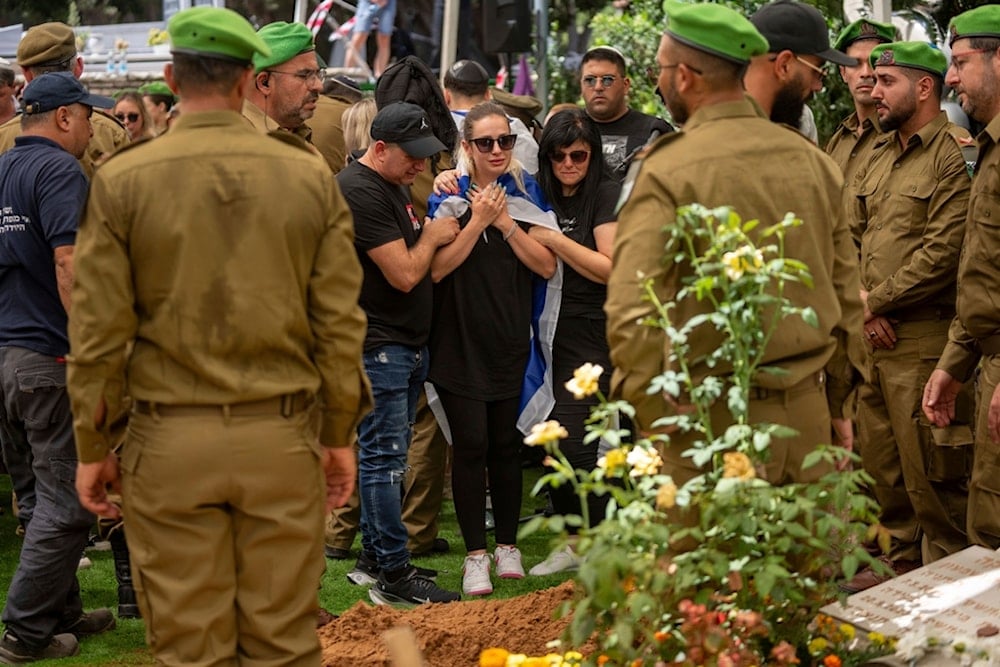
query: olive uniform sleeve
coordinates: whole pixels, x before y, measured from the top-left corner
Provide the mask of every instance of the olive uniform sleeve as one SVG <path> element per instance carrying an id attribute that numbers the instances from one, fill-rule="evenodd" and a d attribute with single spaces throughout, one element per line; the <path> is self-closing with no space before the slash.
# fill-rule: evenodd
<path id="1" fill-rule="evenodd" d="M 358 302 L 362 280 L 362 271 L 354 246 L 353 222 L 350 211 L 333 178 L 329 175 L 329 218 L 317 254 L 309 284 L 308 301 L 310 324 L 315 341 L 314 359 L 321 376 L 320 396 L 323 408 L 320 430 L 320 443 L 325 446 L 340 447 L 351 446 L 354 432 L 362 417 L 370 411 L 373 405 L 370 385 L 362 364 L 362 350 L 367 327 L 366 317 Z"/>
<path id="2" fill-rule="evenodd" d="M 69 324 L 70 354 L 67 358 L 67 386 L 74 418 L 74 430 L 79 460 L 84 463 L 101 461 L 111 448 L 113 418 L 123 412 L 126 354 L 127 344 L 135 338 L 137 319 L 134 309 L 133 279 L 127 245 L 128 232 L 127 219 L 115 194 L 98 173 L 94 179 L 77 235 L 75 247 L 75 275 Z M 105 418 L 98 423 L 102 410 Z"/>

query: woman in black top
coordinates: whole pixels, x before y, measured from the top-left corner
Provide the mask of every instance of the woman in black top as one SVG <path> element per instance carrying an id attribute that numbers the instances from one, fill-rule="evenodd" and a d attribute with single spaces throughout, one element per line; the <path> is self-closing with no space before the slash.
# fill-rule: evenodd
<path id="1" fill-rule="evenodd" d="M 525 231 L 533 222 L 556 226 L 537 185 L 512 156 L 516 135 L 512 135 L 504 109 L 487 101 L 468 111 L 459 152 L 459 194 L 431 197 L 429 212 L 458 216 L 462 229 L 456 240 L 436 252 L 430 271 L 435 282 L 434 319 L 429 345 L 430 361 L 429 379 L 435 387 L 450 428 L 454 450 L 452 481 L 456 513 L 468 554 L 464 564 L 463 590 L 468 596 L 492 593 L 484 522 L 487 472 L 494 514 L 497 546 L 493 556 L 498 577 L 517 578 L 525 576 L 516 542 L 522 487 L 519 448 L 522 439 L 516 427 L 522 383 L 529 350 L 533 276 L 549 279 L 556 270 L 556 258 Z"/>
<path id="2" fill-rule="evenodd" d="M 584 444 L 585 421 L 597 399 L 594 395 L 579 401 L 565 386 L 575 369 L 588 362 L 603 367 L 598 386 L 607 396 L 611 371 L 603 310 L 616 226 L 615 208 L 619 185 L 605 173 L 600 131 L 582 108 L 558 112 L 546 123 L 539 145 L 539 183 L 557 215 L 561 233 L 540 227 L 531 228 L 529 235 L 564 261 L 561 307 L 553 345 L 553 386 L 556 402 L 549 419 L 560 421 L 570 435 L 560 442 L 560 448 L 575 469 L 590 471 L 596 466 L 598 442 Z M 543 575 L 576 568 L 578 560 L 570 545 L 552 553 L 548 559 L 530 569 L 531 575 Z M 581 514 L 580 503 L 571 486 L 564 484 L 548 491 L 557 514 Z M 587 502 L 591 526 L 603 518 L 606 499 L 590 497 Z"/>

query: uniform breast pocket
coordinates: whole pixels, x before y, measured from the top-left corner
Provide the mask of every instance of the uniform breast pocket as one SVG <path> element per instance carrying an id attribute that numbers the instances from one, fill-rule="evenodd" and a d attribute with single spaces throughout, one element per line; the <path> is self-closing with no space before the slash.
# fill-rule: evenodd
<path id="1" fill-rule="evenodd" d="M 899 194 L 900 199 L 899 204 L 901 209 L 898 216 L 894 216 L 900 223 L 904 224 L 911 230 L 922 231 L 926 225 L 929 202 L 937 185 L 935 180 L 916 178 L 906 182 L 900 189 Z"/>
<path id="2" fill-rule="evenodd" d="M 974 236 L 966 242 L 966 251 L 974 253 L 975 258 L 992 263 L 996 258 L 996 252 L 1000 245 L 1000 197 L 990 192 L 980 192 L 975 195 L 970 207 L 970 215 L 971 227 L 967 228 Z"/>

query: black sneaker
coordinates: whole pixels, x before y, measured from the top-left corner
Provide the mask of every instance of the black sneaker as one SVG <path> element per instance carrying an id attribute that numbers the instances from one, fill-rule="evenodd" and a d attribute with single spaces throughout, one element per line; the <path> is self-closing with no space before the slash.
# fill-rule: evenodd
<path id="1" fill-rule="evenodd" d="M 9 665 L 29 663 L 41 660 L 62 658 L 74 656 L 79 653 L 79 644 L 77 639 L 74 635 L 67 633 L 54 635 L 48 645 L 35 649 L 29 647 L 7 630 L 0 640 L 0 663 Z"/>
<path id="2" fill-rule="evenodd" d="M 348 560 L 350 557 L 350 550 L 343 548 L 326 545 L 324 547 L 324 553 L 326 558 L 334 560 Z"/>
<path id="3" fill-rule="evenodd" d="M 408 572 L 395 582 L 389 582 L 381 573 L 375 584 L 369 591 L 369 596 L 375 604 L 403 607 L 410 607 L 427 603 L 443 603 L 461 600 L 460 594 L 439 588 L 433 581 L 420 575 L 416 567 L 411 566 Z"/>
<path id="4" fill-rule="evenodd" d="M 353 569 L 346 574 L 348 581 L 352 584 L 360 586 L 371 586 L 375 584 L 378 579 L 380 572 L 375 556 L 362 551 Z M 418 575 L 433 582 L 437 578 L 438 572 L 435 570 L 427 568 L 415 567 Z"/>
<path id="5" fill-rule="evenodd" d="M 69 633 L 75 636 L 78 640 L 114 629 L 116 625 L 116 621 L 110 610 L 105 607 L 91 611 L 82 613 L 76 620 L 69 623 L 63 623 L 56 629 L 57 633 Z"/>

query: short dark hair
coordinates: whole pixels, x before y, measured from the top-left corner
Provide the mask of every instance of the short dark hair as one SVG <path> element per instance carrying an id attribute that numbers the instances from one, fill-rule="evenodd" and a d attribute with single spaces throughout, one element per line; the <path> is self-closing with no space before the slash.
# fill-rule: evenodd
<path id="1" fill-rule="evenodd" d="M 238 63 L 222 59 L 175 52 L 173 56 L 173 77 L 178 89 L 189 92 L 218 93 L 224 94 L 229 92 L 252 65 Z"/>
<path id="2" fill-rule="evenodd" d="M 627 76 L 627 62 L 623 54 L 616 48 L 609 46 L 598 46 L 588 50 L 584 55 L 580 64 L 580 72 L 588 62 L 595 61 L 600 61 L 611 62 L 615 64 L 622 76 Z"/>
<path id="3" fill-rule="evenodd" d="M 14 83 L 16 78 L 14 70 L 12 68 L 4 66 L 0 66 L 0 85 L 10 86 Z"/>
<path id="4" fill-rule="evenodd" d="M 1000 47 L 1000 38 L 992 37 L 974 37 L 970 39 L 970 46 L 974 49 L 983 51 L 986 55 L 993 56 Z"/>
<path id="5" fill-rule="evenodd" d="M 74 62 L 78 56 L 74 56 L 65 60 L 56 63 L 32 66 L 23 67 L 23 70 L 31 72 L 32 75 L 36 77 L 47 73 L 68 71 L 72 71 Z"/>
<path id="6" fill-rule="evenodd" d="M 150 99 L 155 106 L 163 105 L 165 111 L 170 111 L 174 103 L 175 99 L 173 95 L 155 94 L 147 93 L 142 96 Z"/>

